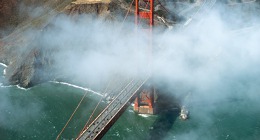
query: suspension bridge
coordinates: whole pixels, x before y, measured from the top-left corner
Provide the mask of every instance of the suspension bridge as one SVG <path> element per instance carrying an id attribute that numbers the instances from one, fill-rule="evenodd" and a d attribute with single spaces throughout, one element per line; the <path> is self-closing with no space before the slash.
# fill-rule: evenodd
<path id="1" fill-rule="evenodd" d="M 120 80 L 115 86 L 110 86 L 111 88 L 110 90 L 108 87 L 104 93 L 109 93 L 102 97 L 94 109 L 88 120 L 76 138 L 78 140 L 84 140 L 101 139 L 109 129 L 116 121 L 129 105 L 134 101 L 134 110 L 138 113 L 153 114 L 157 113 L 154 107 L 154 95 L 156 92 L 151 85 L 146 86 L 151 76 L 151 72 L 148 66 L 145 70 L 141 71 L 137 74 L 127 78 L 125 77 Z M 133 0 L 130 5 L 123 22 L 125 21 L 128 15 L 132 9 L 132 6 L 135 5 L 135 13 L 134 11 L 135 19 L 135 23 L 138 30 L 142 30 L 147 33 L 148 38 L 147 43 L 148 53 L 148 61 L 152 54 L 152 32 L 154 24 L 154 4 L 155 0 Z M 212 7 L 217 0 L 200 0 L 201 4 L 200 8 L 191 16 L 194 18 Z M 60 139 L 61 135 L 73 117 L 86 95 L 86 93 L 80 101 L 78 105 L 61 131 L 57 137 L 56 140 Z M 100 104 L 105 98 L 109 98 L 110 103 L 95 117 L 94 116 L 95 112 Z M 165 10 L 169 12 L 160 2 L 159 0 L 157 1 Z M 86 1 L 81 0 L 77 3 L 84 2 Z M 98 0 L 94 0 L 94 2 L 98 2 Z M 87 0 L 88 4 L 90 0 Z"/>

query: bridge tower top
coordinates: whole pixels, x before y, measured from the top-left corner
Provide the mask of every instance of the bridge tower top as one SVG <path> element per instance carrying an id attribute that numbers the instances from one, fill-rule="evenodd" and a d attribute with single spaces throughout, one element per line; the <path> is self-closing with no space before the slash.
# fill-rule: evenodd
<path id="1" fill-rule="evenodd" d="M 147 29 L 151 32 L 152 32 L 152 28 L 154 24 L 154 0 L 135 0 L 135 24 L 138 25 L 142 23 L 140 22 L 144 21 L 141 19 L 143 19 L 147 21 L 148 19 L 148 23 L 149 27 L 147 28 L 144 27 L 143 29 Z"/>

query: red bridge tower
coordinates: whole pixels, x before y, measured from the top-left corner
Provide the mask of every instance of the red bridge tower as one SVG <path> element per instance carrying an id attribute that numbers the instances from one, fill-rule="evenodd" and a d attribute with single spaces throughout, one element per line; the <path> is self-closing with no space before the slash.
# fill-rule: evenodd
<path id="1" fill-rule="evenodd" d="M 140 29 L 146 31 L 148 34 L 148 42 L 149 52 L 147 53 L 152 53 L 152 30 L 154 23 L 154 0 L 135 0 L 135 7 L 136 5 L 135 12 L 135 23 L 137 27 L 137 29 Z M 134 103 L 134 110 L 139 113 L 146 114 L 155 114 L 154 102 L 154 98 L 155 92 L 154 88 L 150 86 L 148 86 L 142 90 L 140 94 L 137 94 L 137 96 Z"/>

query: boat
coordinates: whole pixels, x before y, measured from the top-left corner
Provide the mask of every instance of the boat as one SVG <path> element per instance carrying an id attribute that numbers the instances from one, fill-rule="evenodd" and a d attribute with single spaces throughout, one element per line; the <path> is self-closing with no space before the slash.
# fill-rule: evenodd
<path id="1" fill-rule="evenodd" d="M 189 112 L 184 105 L 183 107 L 182 105 L 180 115 L 180 119 L 185 120 L 189 119 L 188 118 Z"/>

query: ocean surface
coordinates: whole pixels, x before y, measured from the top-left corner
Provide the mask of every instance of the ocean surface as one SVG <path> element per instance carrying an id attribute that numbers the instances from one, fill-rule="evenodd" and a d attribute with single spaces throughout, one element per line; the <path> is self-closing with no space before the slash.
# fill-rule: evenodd
<path id="1" fill-rule="evenodd" d="M 211 104 L 196 103 L 188 107 L 190 114 L 190 118 L 186 121 L 179 120 L 177 109 L 164 109 L 157 115 L 139 115 L 134 112 L 132 106 L 129 107 L 114 125 L 103 138 L 105 140 L 141 140 L 154 139 L 158 140 L 162 139 L 169 140 L 254 140 L 260 140 L 260 103 L 257 95 L 255 99 L 243 97 L 242 95 L 238 98 L 232 98 Z M 76 107 L 81 98 L 86 91 L 82 88 L 62 83 L 49 82 L 27 89 L 23 89 L 16 86 L 0 86 L 0 140 L 54 140 L 60 132 Z M 66 139 L 70 140 L 76 137 L 84 125 L 96 105 L 102 96 L 92 92 L 88 92 L 79 109 L 62 134 L 60 139 Z M 0 66 L 1 74 L 5 66 Z M 1 75 L 0 82 L 5 78 Z M 102 102 L 101 106 L 106 105 Z"/>

